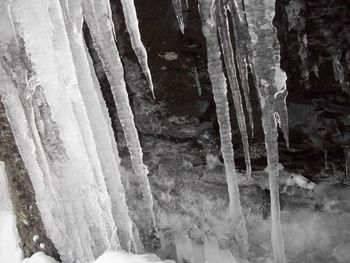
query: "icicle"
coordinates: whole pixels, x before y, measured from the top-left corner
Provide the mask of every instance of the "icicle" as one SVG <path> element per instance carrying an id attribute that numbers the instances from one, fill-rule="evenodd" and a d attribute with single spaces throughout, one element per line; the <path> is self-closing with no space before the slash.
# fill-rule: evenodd
<path id="1" fill-rule="evenodd" d="M 288 113 L 286 104 L 286 100 L 288 93 L 287 89 L 285 88 L 275 94 L 274 97 L 276 108 L 276 110 L 278 114 L 278 124 L 281 129 L 287 148 L 289 148 L 289 136 L 288 117 Z"/>
<path id="2" fill-rule="evenodd" d="M 250 158 L 248 137 L 244 111 L 242 103 L 241 95 L 237 78 L 232 46 L 228 23 L 227 10 L 225 6 L 223 6 L 222 0 L 216 2 L 218 3 L 217 8 L 218 30 L 221 42 L 223 56 L 225 64 L 233 99 L 236 111 L 236 115 L 241 136 L 244 151 L 247 177 L 251 179 L 251 163 Z"/>
<path id="3" fill-rule="evenodd" d="M 45 98 L 51 119 L 55 121 L 61 142 L 67 156 L 65 160 L 54 158 L 49 162 L 53 172 L 50 176 L 54 183 L 55 194 L 60 193 L 60 204 L 64 212 L 65 223 L 68 229 L 66 236 L 73 240 L 74 245 L 67 245 L 67 241 L 58 240 L 56 236 L 50 236 L 63 258 L 70 262 L 74 259 L 84 261 L 91 260 L 110 246 L 110 238 L 115 227 L 111 211 L 110 202 L 103 176 L 99 159 L 96 152 L 96 147 L 87 114 L 78 88 L 74 65 L 64 22 L 59 3 L 55 1 L 48 2 L 43 0 L 29 3 L 17 3 L 15 14 L 19 22 L 26 48 L 43 90 L 41 97 Z M 54 126 L 47 126 L 47 136 L 51 136 Z M 49 118 L 44 125 L 51 125 Z M 51 34 L 53 28 L 56 34 Z M 33 31 L 34 23 L 39 23 L 35 26 Z M 37 17 L 41 17 L 38 22 Z M 45 137 L 41 140 L 49 139 Z"/>
<path id="4" fill-rule="evenodd" d="M 11 6 L 9 4 L 8 7 L 8 15 L 11 23 L 12 29 L 16 43 L 17 47 L 19 47 L 19 45 L 16 32 L 12 16 L 11 10 Z"/>
<path id="5" fill-rule="evenodd" d="M 147 167 L 143 163 L 143 155 L 136 127 L 135 126 L 133 114 L 130 106 L 124 78 L 124 74 L 122 65 L 117 48 L 114 41 L 112 21 L 108 19 L 108 5 L 107 1 L 83 1 L 83 13 L 91 33 L 94 45 L 102 62 L 106 74 L 111 86 L 111 90 L 116 104 L 117 113 L 122 126 L 129 150 L 132 164 L 134 170 L 140 183 L 141 190 L 148 205 L 151 219 L 151 225 L 147 227 L 155 227 L 155 217 L 153 211 L 153 199 L 147 175 L 148 173 Z"/>
<path id="6" fill-rule="evenodd" d="M 189 0 L 185 0 L 186 9 L 189 10 Z"/>
<path id="7" fill-rule="evenodd" d="M 88 205 L 85 211 L 91 216 L 88 222 L 91 228 L 90 233 L 91 238 L 94 243 L 93 248 L 94 255 L 98 256 L 107 248 L 111 246 L 110 240 L 115 226 L 111 212 L 111 206 L 100 160 L 96 148 L 96 144 L 91 125 L 96 122 L 93 118 L 90 122 L 87 112 L 87 107 L 91 111 L 91 106 L 85 105 L 79 87 L 76 72 L 76 68 L 82 65 L 75 67 L 66 28 L 71 34 L 75 27 L 69 24 L 65 25 L 61 7 L 58 1 L 50 1 L 49 10 L 49 14 L 52 21 L 52 26 L 55 33 L 52 38 L 57 67 L 61 75 L 67 89 L 67 93 L 72 104 L 73 113 L 79 127 L 89 162 L 91 166 L 93 177 L 87 177 L 91 185 L 87 188 L 81 191 L 91 192 L 90 197 L 84 197 L 83 202 L 88 202 L 93 205 L 95 201 L 97 207 L 101 206 L 93 213 Z M 99 196 L 98 200 L 94 199 L 94 195 Z M 100 214 L 99 218 L 94 213 Z M 82 52 L 84 46 L 80 46 Z M 73 52 L 77 52 L 76 48 Z M 65 145 L 66 149 L 69 146 Z"/>
<path id="8" fill-rule="evenodd" d="M 248 52 L 248 48 L 249 36 L 245 33 L 244 28 L 244 10 L 243 6 L 242 1 L 238 1 L 238 5 L 235 0 L 229 0 L 228 7 L 231 13 L 233 28 L 234 37 L 235 43 L 235 53 L 236 61 L 242 88 L 246 107 L 247 110 L 249 123 L 251 131 L 252 137 L 254 136 L 254 127 L 253 112 L 250 97 L 250 90 L 248 78 L 248 65 L 246 57 Z"/>
<path id="9" fill-rule="evenodd" d="M 342 51 L 341 53 L 341 51 L 337 54 L 332 55 L 333 65 L 334 79 L 339 82 L 339 83 L 341 86 L 343 91 L 346 92 L 345 87 L 345 79 L 344 70 L 342 64 L 340 63 L 340 59 Z"/>
<path id="10" fill-rule="evenodd" d="M 327 150 L 323 150 L 324 156 L 324 168 L 326 171 L 329 167 L 328 166 L 328 151 Z"/>
<path id="11" fill-rule="evenodd" d="M 202 94 L 202 90 L 198 74 L 196 67 L 193 68 L 195 69 L 193 69 L 195 81 L 198 92 L 198 95 L 201 96 Z"/>
<path id="12" fill-rule="evenodd" d="M 138 25 L 138 21 L 134 4 L 134 0 L 121 0 L 124 15 L 126 22 L 126 26 L 130 36 L 132 47 L 139 61 L 142 70 L 145 75 L 150 89 L 152 93 L 154 99 L 154 89 L 151 75 L 147 60 L 147 53 L 145 48 L 141 40 L 141 38 Z M 113 28 L 112 16 L 111 12 L 109 12 L 109 22 Z M 105 3 L 108 8 L 110 11 L 110 7 L 109 3 Z"/>
<path id="13" fill-rule="evenodd" d="M 249 31 L 252 42 L 252 61 L 254 65 L 254 70 L 262 112 L 262 123 L 265 136 L 265 143 L 267 155 L 269 178 L 269 182 L 271 201 L 271 218 L 272 222 L 271 239 L 274 257 L 274 261 L 280 263 L 286 262 L 280 218 L 279 189 L 278 180 L 279 174 L 278 165 L 279 161 L 277 136 L 278 138 L 277 125 L 279 120 L 286 127 L 288 127 L 286 115 L 282 119 L 278 112 L 280 107 L 277 107 L 275 99 L 276 94 L 283 92 L 285 88 L 286 75 L 280 68 L 280 62 L 279 45 L 276 32 L 272 22 L 275 12 L 275 0 L 269 0 L 263 1 L 257 0 L 244 0 L 247 21 L 249 26 Z"/>
<path id="14" fill-rule="evenodd" d="M 184 33 L 184 22 L 182 10 L 182 0 L 172 0 L 172 2 L 175 13 L 178 23 L 180 29 L 183 35 Z"/>
<path id="15" fill-rule="evenodd" d="M 208 69 L 211 81 L 216 107 L 216 111 L 219 125 L 221 145 L 221 149 L 224 161 L 230 201 L 229 206 L 234 229 L 234 234 L 243 254 L 246 254 L 248 250 L 248 239 L 245 221 L 243 216 L 235 169 L 234 156 L 231 133 L 231 128 L 227 95 L 226 80 L 222 68 L 220 49 L 218 41 L 215 18 L 215 6 L 212 0 L 200 0 L 199 3 L 200 11 L 202 22 L 202 30 L 207 43 Z"/>
<path id="16" fill-rule="evenodd" d="M 348 147 L 344 149 L 345 159 L 345 174 L 347 183 L 350 183 L 350 148 Z"/>
<path id="17" fill-rule="evenodd" d="M 78 84 L 90 121 L 90 123 L 96 143 L 96 148 L 101 164 L 103 173 L 106 180 L 108 191 L 111 198 L 112 211 L 114 220 L 118 229 L 119 236 L 119 240 L 123 249 L 127 250 L 130 241 L 132 245 L 132 252 L 135 248 L 132 236 L 132 223 L 128 215 L 128 210 L 125 199 L 125 193 L 124 188 L 121 182 L 121 177 L 118 166 L 120 161 L 118 154 L 117 147 L 115 142 L 110 120 L 104 100 L 103 100 L 99 84 L 93 68 L 92 62 L 87 50 L 83 37 L 82 28 L 83 17 L 82 16 L 82 10 L 79 2 L 70 2 L 68 6 L 64 7 L 65 2 L 62 0 L 61 4 L 65 14 L 65 19 L 68 30 L 70 45 L 72 49 L 72 53 L 75 66 L 77 72 Z"/>

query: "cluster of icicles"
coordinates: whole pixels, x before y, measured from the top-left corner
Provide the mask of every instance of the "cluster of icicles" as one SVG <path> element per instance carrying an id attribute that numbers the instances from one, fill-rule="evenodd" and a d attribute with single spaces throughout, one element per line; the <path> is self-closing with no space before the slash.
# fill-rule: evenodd
<path id="1" fill-rule="evenodd" d="M 3 29 L 11 32 L 6 40 L 2 40 L 2 52 L 0 69 L 1 83 L 1 94 L 16 142 L 31 179 L 35 191 L 37 203 L 48 235 L 52 240 L 64 262 L 91 262 L 107 249 L 120 249 L 137 252 L 139 242 L 135 241 L 132 222 L 129 217 L 119 168 L 120 160 L 110 119 L 83 35 L 83 21 L 87 22 L 97 52 L 109 81 L 117 109 L 118 117 L 123 128 L 135 173 L 145 200 L 149 207 L 149 222 L 144 223 L 152 230 L 155 226 L 152 197 L 147 175 L 148 171 L 143 162 L 142 152 L 124 81 L 123 69 L 116 45 L 115 34 L 109 0 L 68 1 L 64 0 L 36 0 L 34 1 L 1 1 Z M 147 63 L 147 56 L 139 34 L 135 8 L 132 0 L 124 0 L 122 3 L 133 47 L 153 91 L 152 82 Z"/>
<path id="2" fill-rule="evenodd" d="M 64 262 L 91 262 L 107 249 L 122 249 L 135 252 L 142 250 L 136 231 L 129 217 L 120 172 L 120 161 L 110 119 L 82 32 L 83 21 L 87 23 L 94 45 L 109 81 L 116 106 L 119 120 L 123 128 L 130 154 L 133 168 L 145 200 L 149 207 L 149 222 L 144 223 L 151 229 L 155 227 L 152 196 L 147 176 L 148 171 L 142 160 L 142 152 L 125 85 L 122 65 L 118 52 L 110 5 L 108 0 L 44 0 L 24 1 L 8 0 L 1 3 L 1 19 L 12 31 L 2 43 L 0 73 L 1 84 L 0 91 L 18 147 L 34 186 L 38 207 L 48 234 L 58 250 Z M 234 153 L 232 143 L 226 79 L 223 70 L 223 61 L 225 66 L 243 142 L 248 178 L 251 176 L 248 136 L 241 91 L 242 90 L 252 136 L 254 130 L 248 78 L 248 69 L 252 72 L 261 103 L 263 128 L 265 135 L 270 181 L 272 220 L 272 243 L 275 262 L 285 262 L 279 214 L 277 124 L 281 127 L 286 139 L 288 135 L 286 105 L 285 73 L 279 68 L 279 48 L 275 30 L 271 23 L 274 13 L 274 0 L 248 0 L 236 2 L 232 0 L 199 0 L 199 9 L 207 44 L 208 66 L 220 129 L 221 147 L 226 170 L 232 218 L 232 227 L 237 245 L 240 249 L 240 258 L 247 258 L 249 250 L 248 237 L 240 201 L 238 185 L 235 174 Z M 135 8 L 132 0 L 121 0 L 124 14 L 132 45 L 152 92 L 153 86 L 145 49 L 141 41 Z M 172 0 L 182 33 L 185 29 L 182 12 L 181 0 Z M 229 23 L 233 25 L 234 36 L 230 36 Z"/>
<path id="3" fill-rule="evenodd" d="M 233 221 L 233 229 L 240 251 L 241 256 L 247 255 L 249 250 L 248 237 L 239 197 L 239 191 L 235 173 L 234 154 L 231 135 L 231 126 L 227 94 L 227 83 L 223 68 L 224 64 L 235 108 L 245 156 L 247 178 L 251 178 L 251 168 L 246 120 L 242 99 L 242 91 L 249 122 L 252 137 L 254 130 L 248 78 L 248 70 L 252 72 L 253 81 L 259 96 L 262 115 L 262 124 L 264 132 L 267 155 L 271 201 L 271 208 L 272 228 L 271 238 L 274 257 L 274 262 L 286 262 L 281 228 L 278 183 L 278 137 L 277 126 L 279 124 L 288 147 L 288 120 L 285 100 L 287 95 L 286 84 L 286 74 L 281 70 L 280 65 L 279 45 L 276 30 L 272 24 L 275 12 L 275 0 L 246 0 L 242 1 L 228 0 L 199 0 L 199 10 L 202 21 L 202 30 L 207 42 L 208 70 L 210 76 L 220 130 L 221 149 L 225 165 L 230 201 L 230 210 Z M 173 0 L 174 8 L 181 32 L 185 31 L 181 4 L 181 0 Z M 231 36 L 230 23 L 232 26 L 233 36 Z"/>

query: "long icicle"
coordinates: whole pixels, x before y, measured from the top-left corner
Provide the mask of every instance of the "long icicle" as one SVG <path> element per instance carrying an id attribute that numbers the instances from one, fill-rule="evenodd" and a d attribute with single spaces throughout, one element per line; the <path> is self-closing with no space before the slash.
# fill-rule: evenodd
<path id="1" fill-rule="evenodd" d="M 272 223 L 271 230 L 271 240 L 274 258 L 274 262 L 278 263 L 282 263 L 286 262 L 280 215 L 279 190 L 278 180 L 279 176 L 278 163 L 279 163 L 278 146 L 278 137 L 277 126 L 278 122 L 284 123 L 285 127 L 288 127 L 286 116 L 279 116 L 278 109 L 275 98 L 279 93 L 283 93 L 285 89 L 286 74 L 280 68 L 280 53 L 276 30 L 272 23 L 275 12 L 275 0 L 269 0 L 263 1 L 257 0 L 244 0 L 245 6 L 246 16 L 249 27 L 249 31 L 252 41 L 252 61 L 254 65 L 255 80 L 257 85 L 262 112 L 262 123 L 265 136 L 265 143 L 267 155 L 271 204 L 271 219 Z"/>
<path id="2" fill-rule="evenodd" d="M 250 158 L 248 137 L 244 111 L 242 103 L 241 95 L 237 78 L 236 73 L 236 69 L 234 61 L 234 57 L 230 35 L 228 23 L 227 13 L 227 9 L 222 0 L 218 0 L 217 3 L 217 8 L 216 10 L 218 22 L 218 30 L 221 42 L 223 56 L 225 64 L 233 99 L 236 112 L 237 119 L 244 151 L 246 167 L 246 171 L 248 178 L 251 178 L 251 162 Z"/>
<path id="3" fill-rule="evenodd" d="M 250 123 L 251 134 L 253 138 L 254 132 L 254 127 L 253 112 L 250 97 L 250 88 L 248 78 L 248 65 L 246 57 L 247 49 L 247 41 L 249 41 L 247 34 L 244 34 L 244 27 L 243 29 L 244 21 L 243 14 L 241 14 L 242 10 L 238 11 L 243 7 L 237 4 L 235 0 L 228 1 L 228 6 L 231 14 L 232 20 L 235 51 L 235 55 L 240 79 L 243 92 L 244 96 L 244 99 L 248 115 L 249 125 Z"/>
<path id="4" fill-rule="evenodd" d="M 124 15 L 126 23 L 126 26 L 130 36 L 132 47 L 139 61 L 142 70 L 145 75 L 150 89 L 152 93 L 153 98 L 155 97 L 154 90 L 151 73 L 148 65 L 147 56 L 147 52 L 142 42 L 138 25 L 138 20 L 134 3 L 134 0 L 121 0 Z M 110 11 L 110 7 L 109 3 L 106 4 L 109 8 L 110 23 L 112 23 L 112 15 Z"/>
<path id="5" fill-rule="evenodd" d="M 184 23 L 182 7 L 182 0 L 172 0 L 173 7 L 177 20 L 181 33 L 184 34 L 184 27 L 185 27 Z"/>
<path id="6" fill-rule="evenodd" d="M 123 129 L 130 155 L 133 168 L 140 183 L 142 193 L 143 193 L 145 200 L 148 204 L 151 220 L 149 227 L 155 227 L 156 224 L 153 209 L 153 199 L 147 174 L 148 174 L 148 170 L 143 161 L 143 154 L 134 120 L 133 114 L 131 109 L 124 79 L 124 74 L 122 65 L 114 39 L 112 22 L 106 14 L 108 14 L 108 5 L 107 1 L 97 1 L 83 0 L 83 14 L 90 30 L 94 46 L 101 60 L 106 74 L 111 86 L 111 89 L 116 105 L 118 117 Z"/>
<path id="7" fill-rule="evenodd" d="M 208 68 L 209 73 L 216 106 L 216 110 L 219 126 L 221 145 L 221 149 L 224 161 L 228 187 L 229 197 L 230 198 L 229 207 L 232 218 L 232 222 L 234 230 L 235 239 L 242 255 L 246 256 L 249 248 L 248 243 L 248 236 L 245 221 L 242 210 L 238 185 L 236 177 L 236 173 L 234 159 L 234 154 L 232 142 L 231 128 L 228 103 L 227 98 L 227 93 L 226 80 L 222 68 L 220 48 L 219 46 L 216 27 L 215 14 L 215 3 L 211 0 L 200 0 L 199 3 L 200 11 L 202 22 L 202 30 L 206 40 L 207 46 Z"/>
<path id="8" fill-rule="evenodd" d="M 94 71 L 91 58 L 88 53 L 86 45 L 83 38 L 82 25 L 83 21 L 82 10 L 80 3 L 76 1 L 70 1 L 67 5 L 65 0 L 61 0 L 61 5 L 63 10 L 68 33 L 74 62 L 77 73 L 78 83 L 79 88 L 90 119 L 90 123 L 96 143 L 96 148 L 101 164 L 111 201 L 112 211 L 113 217 L 117 227 L 120 244 L 124 250 L 128 250 L 131 244 L 133 252 L 135 247 L 132 235 L 132 223 L 129 217 L 125 197 L 125 191 L 121 181 L 121 177 L 119 169 L 120 158 L 119 158 L 116 144 L 111 126 L 110 118 L 108 114 L 106 105 L 102 97 L 101 90 Z"/>
<path id="9" fill-rule="evenodd" d="M 85 197 L 86 201 L 97 206 L 104 207 L 104 209 L 99 209 L 94 213 L 99 213 L 101 218 L 93 214 L 89 205 L 85 209 L 91 218 L 88 222 L 92 230 L 96 227 L 97 231 L 90 230 L 90 235 L 92 239 L 94 255 L 98 255 L 111 245 L 110 239 L 116 226 L 115 226 L 111 210 L 111 205 L 103 172 L 100 159 L 96 150 L 96 141 L 94 137 L 92 124 L 96 120 L 89 120 L 88 111 L 88 105 L 85 105 L 79 86 L 77 75 L 77 68 L 83 65 L 74 66 L 74 61 L 73 52 L 77 53 L 77 50 L 72 50 L 69 39 L 68 33 L 75 28 L 65 24 L 62 8 L 58 0 L 52 0 L 49 5 L 49 12 L 55 34 L 53 34 L 53 44 L 56 60 L 57 67 L 60 72 L 64 82 L 69 84 L 65 86 L 71 102 L 74 114 L 78 124 L 88 158 L 93 172 L 93 176 L 90 180 L 92 185 L 97 187 L 99 191 L 93 191 L 89 189 L 92 193 L 90 198 Z M 93 197 L 96 193 L 101 198 L 97 200 Z"/>

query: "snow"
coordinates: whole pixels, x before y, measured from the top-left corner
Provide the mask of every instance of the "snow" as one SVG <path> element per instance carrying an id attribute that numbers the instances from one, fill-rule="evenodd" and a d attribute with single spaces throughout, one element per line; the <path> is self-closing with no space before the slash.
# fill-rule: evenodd
<path id="1" fill-rule="evenodd" d="M 46 255 L 42 252 L 38 252 L 31 256 L 31 258 L 27 258 L 22 261 L 22 263 L 58 263 L 57 261 L 50 257 Z"/>
<path id="2" fill-rule="evenodd" d="M 102 255 L 95 261 L 92 263 L 176 263 L 172 260 L 160 260 L 160 258 L 155 255 L 151 254 L 142 255 L 138 255 L 122 251 L 115 252 L 107 251 Z M 32 258 L 27 258 L 22 261 L 22 263 L 58 263 L 57 261 L 41 252 L 38 252 L 31 257 Z M 17 263 L 12 261 L 3 261 L 6 262 Z"/>

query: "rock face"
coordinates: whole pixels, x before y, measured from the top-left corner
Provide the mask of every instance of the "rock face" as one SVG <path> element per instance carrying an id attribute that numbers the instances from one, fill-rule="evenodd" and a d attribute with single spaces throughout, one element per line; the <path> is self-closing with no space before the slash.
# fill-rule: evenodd
<path id="1" fill-rule="evenodd" d="M 163 258 L 170 258 L 182 262 L 202 262 L 209 255 L 225 256 L 232 259 L 236 252 L 229 242 L 231 237 L 230 218 L 228 214 L 228 194 L 222 157 L 220 151 L 219 133 L 207 67 L 206 47 L 196 1 L 188 1 L 189 7 L 182 13 L 185 25 L 184 35 L 180 31 L 171 1 L 157 0 L 135 0 L 142 40 L 148 52 L 149 64 L 153 79 L 156 99 L 152 98 L 147 81 L 134 55 L 126 28 L 121 5 L 118 0 L 111 0 L 113 17 L 117 33 L 117 43 L 123 65 L 131 105 L 144 154 L 144 161 L 150 171 L 149 178 L 155 203 L 155 211 L 159 232 L 148 232 L 144 226 L 144 215 L 148 209 L 139 190 L 138 182 L 133 180 L 131 163 L 126 143 L 108 82 L 85 27 L 85 37 L 109 112 L 122 160 L 124 183 L 130 215 L 135 225 L 134 234 L 139 236 L 145 250 L 156 253 Z M 316 1 L 277 0 L 275 22 L 281 46 L 281 66 L 288 76 L 287 85 L 289 93 L 287 100 L 290 135 L 290 145 L 289 150 L 279 135 L 280 162 L 284 167 L 281 173 L 281 218 L 287 258 L 292 262 L 349 262 L 350 227 L 349 182 L 345 175 L 345 154 L 350 146 L 349 62 L 349 4 L 344 1 Z M 270 235 L 270 200 L 267 180 L 265 148 L 257 92 L 252 88 L 251 97 L 254 113 L 254 137 L 249 140 L 254 182 L 246 181 L 244 175 L 245 165 L 243 149 L 232 99 L 230 103 L 236 166 L 239 174 L 241 198 L 249 236 L 251 262 L 267 262 L 271 258 Z M 17 227 L 22 240 L 21 246 L 26 257 L 41 250 L 59 260 L 59 255 L 47 236 L 36 205 L 34 191 L 25 167 L 16 147 L 2 104 L 0 104 L 0 155 L 7 167 L 14 205 L 17 217 Z M 311 190 L 302 188 L 305 182 L 293 181 L 292 174 L 301 175 L 317 184 Z M 33 240 L 34 235 L 38 235 L 40 240 Z"/>

